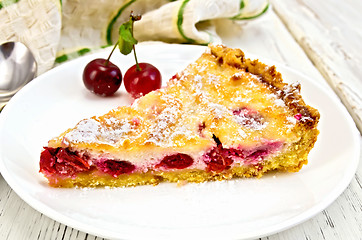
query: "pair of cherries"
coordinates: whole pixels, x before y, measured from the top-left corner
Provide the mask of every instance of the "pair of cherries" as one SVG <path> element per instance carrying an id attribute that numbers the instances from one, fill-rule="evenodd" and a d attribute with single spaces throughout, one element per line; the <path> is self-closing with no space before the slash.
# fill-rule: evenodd
<path id="1" fill-rule="evenodd" d="M 133 50 L 135 58 L 136 64 L 129 68 L 125 74 L 123 79 L 126 91 L 136 98 L 140 97 L 152 91 L 160 88 L 162 84 L 162 80 L 161 75 L 158 69 L 149 63 L 138 63 L 135 48 L 137 41 L 133 36 L 134 22 L 141 20 L 141 15 L 135 15 L 131 12 L 129 21 L 126 22 L 121 25 L 119 31 L 119 40 L 112 50 L 108 58 L 109 59 L 96 59 L 87 64 L 83 73 L 83 81 L 87 89 L 98 95 L 109 96 L 114 94 L 119 88 L 122 82 L 122 74 L 119 68 L 109 60 L 113 52 L 116 48 L 118 46 L 121 53 L 125 55 L 129 54 Z"/>
<path id="2" fill-rule="evenodd" d="M 109 59 L 103 59 L 99 58 L 88 63 L 85 68 L 83 74 L 83 81 L 86 88 L 97 95 L 110 96 L 114 94 L 119 88 L 122 82 L 122 73 L 118 66 L 109 61 Z M 161 75 L 158 69 L 149 63 L 137 63 L 127 70 L 123 79 L 126 91 L 136 98 L 140 97 L 152 91 L 160 88 L 162 83 Z"/>

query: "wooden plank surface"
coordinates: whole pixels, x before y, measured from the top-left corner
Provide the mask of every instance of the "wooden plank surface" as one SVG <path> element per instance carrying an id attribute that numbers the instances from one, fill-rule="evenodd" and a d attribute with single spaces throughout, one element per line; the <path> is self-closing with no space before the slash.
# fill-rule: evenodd
<path id="1" fill-rule="evenodd" d="M 233 30 L 231 35 L 223 31 L 222 27 L 218 28 L 225 44 L 234 47 L 238 47 L 248 52 L 252 53 L 284 63 L 304 73 L 328 87 L 324 79 L 327 75 L 320 68 L 305 47 L 292 32 L 283 15 L 283 11 L 289 7 L 289 1 L 274 1 L 274 6 L 278 14 L 271 10 L 264 16 L 256 21 L 240 24 L 230 23 L 226 26 Z M 262 238 L 263 240 L 270 239 L 274 240 L 295 239 L 299 240 L 310 239 L 362 239 L 362 166 L 360 165 L 354 179 L 344 193 L 330 206 L 325 210 L 304 223 L 277 234 Z M 34 210 L 16 195 L 0 176 L 0 239 L 72 239 L 76 240 L 95 239 L 103 239 L 68 227 L 53 220 Z M 303 4 L 303 1 L 290 1 L 296 4 Z M 345 70 L 337 68 L 339 76 Z M 329 62 L 329 54 L 324 62 Z M 323 58 L 324 51 L 319 56 Z"/>

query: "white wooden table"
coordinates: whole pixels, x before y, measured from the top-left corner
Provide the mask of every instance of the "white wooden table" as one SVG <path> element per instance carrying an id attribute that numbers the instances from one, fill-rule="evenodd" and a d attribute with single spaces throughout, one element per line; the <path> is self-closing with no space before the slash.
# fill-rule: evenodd
<path id="1" fill-rule="evenodd" d="M 225 44 L 231 47 L 238 47 L 248 52 L 284 63 L 300 71 L 328 87 L 332 87 L 345 105 L 361 131 L 362 107 L 361 95 L 362 89 L 362 1 L 358 0 L 339 1 L 335 0 L 316 1 L 310 0 L 272 0 L 272 8 L 260 19 L 240 25 L 231 23 L 226 26 L 233 29 L 233 35 L 224 32 L 225 26 L 218 30 Z M 362 165 L 360 164 L 356 174 L 349 186 L 337 200 L 320 213 L 311 219 L 295 227 L 262 239 L 278 240 L 291 239 L 329 239 L 362 239 Z M 85 233 L 59 223 L 34 210 L 16 195 L 0 175 L 0 239 L 74 239 L 81 240 L 102 238 Z"/>

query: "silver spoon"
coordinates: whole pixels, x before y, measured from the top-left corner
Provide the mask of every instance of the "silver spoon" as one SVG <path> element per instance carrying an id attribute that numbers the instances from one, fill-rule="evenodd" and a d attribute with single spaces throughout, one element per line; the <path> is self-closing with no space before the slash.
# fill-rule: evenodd
<path id="1" fill-rule="evenodd" d="M 35 77 L 37 69 L 37 65 L 34 57 L 31 51 L 23 44 L 19 42 L 7 42 L 0 45 L 0 111 L 17 91 L 18 91 Z"/>

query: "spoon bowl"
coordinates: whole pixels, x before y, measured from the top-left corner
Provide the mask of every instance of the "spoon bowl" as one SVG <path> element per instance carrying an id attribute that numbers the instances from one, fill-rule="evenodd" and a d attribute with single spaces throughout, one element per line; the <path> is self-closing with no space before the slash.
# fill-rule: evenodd
<path id="1" fill-rule="evenodd" d="M 37 65 L 34 57 L 31 51 L 23 44 L 19 42 L 7 42 L 0 45 L 0 109 L 10 100 L 12 96 L 35 77 L 37 69 Z"/>

